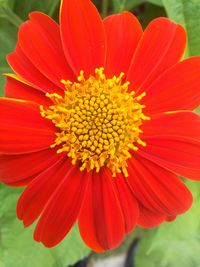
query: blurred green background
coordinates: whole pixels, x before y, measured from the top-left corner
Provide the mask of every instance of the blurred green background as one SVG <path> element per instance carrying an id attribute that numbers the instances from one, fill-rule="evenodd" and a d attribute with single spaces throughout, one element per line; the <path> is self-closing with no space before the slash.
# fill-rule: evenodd
<path id="1" fill-rule="evenodd" d="M 200 184 L 186 181 L 188 186 L 192 192 L 194 197 L 194 203 L 192 209 L 184 215 L 180 216 L 172 223 L 165 223 L 156 229 L 150 230 L 137 230 L 131 234 L 118 250 L 104 254 L 96 255 L 92 254 L 91 258 L 95 259 L 122 252 L 127 251 L 131 241 L 137 234 L 141 238 L 132 263 L 137 267 L 200 267 Z M 22 224 L 17 219 L 15 213 L 16 202 L 22 189 L 13 189 L 0 184 L 0 267 L 62 267 L 71 266 L 82 258 L 90 254 L 89 249 L 84 245 L 79 236 L 76 226 L 62 243 L 55 248 L 51 249 L 47 249 L 32 240 L 33 227 L 24 230 Z M 161 16 L 166 16 L 174 21 L 183 25 L 187 31 L 188 37 L 188 42 L 186 56 L 200 55 L 200 0 L 109 0 L 94 0 L 95 5 L 97 6 L 103 17 L 113 13 L 118 13 L 124 10 L 129 10 L 135 14 L 139 19 L 144 28 L 154 18 Z M 58 21 L 59 8 L 60 0 L 0 0 L 0 74 L 12 72 L 6 62 L 6 55 L 13 51 L 17 38 L 17 34 L 18 28 L 23 21 L 27 20 L 28 13 L 32 11 L 41 11 L 49 15 Z M 3 95 L 3 90 L 5 81 L 3 76 L 0 76 L 0 94 Z"/>

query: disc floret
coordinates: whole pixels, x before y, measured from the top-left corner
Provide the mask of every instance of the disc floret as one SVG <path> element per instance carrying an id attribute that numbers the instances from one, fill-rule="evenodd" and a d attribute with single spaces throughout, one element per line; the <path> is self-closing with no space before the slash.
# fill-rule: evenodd
<path id="1" fill-rule="evenodd" d="M 123 82 L 124 74 L 122 73 L 117 77 L 115 76 L 106 80 L 103 67 L 95 70 L 95 75 L 88 78 L 84 78 L 84 73 L 82 70 L 76 82 L 61 80 L 66 89 L 63 96 L 56 94 L 46 94 L 51 99 L 53 104 L 47 109 L 41 106 L 41 115 L 46 118 L 52 120 L 58 130 L 55 142 L 51 147 L 58 147 L 57 153 L 67 152 L 68 157 L 72 158 L 72 164 L 81 163 L 80 171 L 86 169 L 89 171 L 95 169 L 98 173 L 101 167 L 106 166 L 112 171 L 113 177 L 118 173 L 123 172 L 124 176 L 128 177 L 127 166 L 127 159 L 131 157 L 130 150 L 137 151 L 139 145 L 145 146 L 146 145 L 140 138 L 140 127 L 144 120 L 150 119 L 142 113 L 142 109 L 145 107 L 138 102 L 145 96 L 145 93 L 135 97 L 135 92 L 128 93 L 129 82 Z"/>

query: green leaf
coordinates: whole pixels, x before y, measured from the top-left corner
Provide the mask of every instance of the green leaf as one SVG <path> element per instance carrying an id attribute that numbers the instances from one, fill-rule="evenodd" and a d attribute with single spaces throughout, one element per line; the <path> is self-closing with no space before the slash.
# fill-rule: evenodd
<path id="1" fill-rule="evenodd" d="M 119 13 L 125 10 L 130 10 L 134 8 L 136 6 L 144 2 L 146 0 L 112 0 L 113 8 L 113 12 L 115 13 Z"/>
<path id="2" fill-rule="evenodd" d="M 4 73 L 11 72 L 11 70 L 8 65 L 6 59 L 6 55 L 11 52 L 13 51 L 16 41 L 17 32 L 17 28 L 10 24 L 9 22 L 2 18 L 0 18 L 0 94 L 2 97 L 4 89 L 5 79 L 2 75 Z"/>
<path id="3" fill-rule="evenodd" d="M 187 31 L 188 36 L 188 40 L 187 55 L 191 56 L 194 55 L 199 55 L 200 53 L 200 33 L 199 35 L 200 29 L 200 1 L 198 0 L 189 0 L 191 1 L 185 0 L 162 0 L 167 13 L 169 17 L 170 18 L 176 22 L 182 24 L 185 28 Z"/>
<path id="4" fill-rule="evenodd" d="M 12 24 L 17 27 L 19 27 L 22 23 L 23 21 L 14 13 L 10 7 L 5 5 L 6 6 L 0 6 L 0 17 L 2 17 L 9 21 Z"/>
<path id="5" fill-rule="evenodd" d="M 194 182 L 187 182 L 188 185 L 193 194 L 195 200 L 193 206 L 190 211 L 185 214 L 178 217 L 175 221 L 168 223 L 164 223 L 158 228 L 154 230 L 149 230 L 145 231 L 143 240 L 140 243 L 138 252 L 136 255 L 136 267 L 141 267 L 145 266 L 152 267 L 189 267 L 199 267 L 200 257 L 199 251 L 200 243 L 200 218 L 199 198 L 200 194 L 200 185 Z"/>
<path id="6" fill-rule="evenodd" d="M 137 6 L 146 2 L 148 2 L 155 5 L 159 6 L 163 6 L 162 0 L 112 0 L 113 7 L 114 11 L 114 13 L 119 13 L 125 10 L 131 10 Z"/>
<path id="7" fill-rule="evenodd" d="M 32 236 L 33 232 L 33 227 L 31 227 L 24 229 L 21 222 L 16 218 L 15 206 L 21 190 L 14 188 L 10 188 L 0 184 L 0 267 L 36 267 L 40 266 L 45 267 L 65 267 L 74 263 L 80 259 L 88 255 L 89 249 L 83 244 L 76 226 L 72 230 L 66 238 L 59 245 L 54 248 L 50 249 L 46 248 L 41 244 L 34 241 Z"/>
<path id="8" fill-rule="evenodd" d="M 21 1 L 16 1 L 14 7 L 14 12 L 18 14 L 23 20 L 27 20 L 28 18 L 28 14 L 33 11 L 40 11 L 50 15 L 51 17 L 59 4 L 61 2 L 58 0 L 45 0 L 41 1 L 29 0 L 30 1 L 24 0 L 19 0 Z"/>
<path id="9" fill-rule="evenodd" d="M 163 6 L 162 0 L 147 0 L 149 3 L 160 6 Z"/>
<path id="10" fill-rule="evenodd" d="M 145 29 L 150 22 L 154 19 L 160 16 L 166 16 L 166 14 L 164 8 L 160 6 L 151 4 L 152 3 L 146 3 L 144 11 L 141 17 L 140 16 L 140 21 L 144 29 Z"/>
<path id="11" fill-rule="evenodd" d="M 196 110 L 196 112 L 200 114 L 200 108 L 199 106 Z"/>
<path id="12" fill-rule="evenodd" d="M 8 6 L 12 9 L 16 0 L 0 0 L 0 7 L 4 7 L 3 6 L 5 7 Z"/>

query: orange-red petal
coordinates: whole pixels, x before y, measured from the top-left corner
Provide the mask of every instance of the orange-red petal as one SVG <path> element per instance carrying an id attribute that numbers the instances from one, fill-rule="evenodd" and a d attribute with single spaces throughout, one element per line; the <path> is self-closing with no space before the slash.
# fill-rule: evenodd
<path id="1" fill-rule="evenodd" d="M 47 247 L 52 247 L 59 243 L 65 236 L 69 231 L 74 224 L 78 216 L 84 197 L 87 187 L 89 176 L 87 172 L 81 172 L 77 167 L 72 165 L 69 171 L 65 172 L 65 176 L 55 192 L 52 196 L 45 208 L 38 222 L 35 230 L 34 235 L 35 240 L 43 243 Z"/>
<path id="2" fill-rule="evenodd" d="M 98 12 L 96 8 L 90 0 L 62 0 L 61 2 L 60 17 L 61 33 L 65 54 L 68 61 L 75 74 L 78 76 L 81 70 L 83 70 L 86 76 L 86 77 L 94 73 L 95 68 L 103 67 L 105 59 L 105 47 L 106 43 L 105 36 L 105 32 L 102 21 Z"/>
<path id="3" fill-rule="evenodd" d="M 169 112 L 152 115 L 150 120 L 144 122 L 140 129 L 144 132 L 141 135 L 142 140 L 144 138 L 162 136 L 166 136 L 185 137 L 200 140 L 200 117 L 197 113 L 190 111 L 177 111 L 175 112 Z"/>
<path id="4" fill-rule="evenodd" d="M 132 13 L 128 12 L 124 12 L 120 14 L 115 14 L 107 17 L 104 21 L 105 31 L 106 29 L 107 48 L 105 68 L 106 77 L 113 77 L 114 75 L 118 76 L 122 72 L 126 73 L 129 68 L 133 55 L 141 37 L 143 32 L 140 24 L 136 17 Z"/>
<path id="5" fill-rule="evenodd" d="M 118 246 L 123 239 L 125 232 L 125 225 L 122 211 L 120 205 L 119 200 L 116 195 L 114 182 L 112 176 L 107 174 L 107 172 L 103 168 L 98 175 L 98 173 L 94 173 L 89 183 L 87 192 L 81 211 L 79 218 L 78 217 L 80 233 L 84 241 L 88 246 L 94 250 L 99 252 L 115 248 L 117 246 Z"/>
<path id="6" fill-rule="evenodd" d="M 129 171 L 128 181 L 136 197 L 143 206 L 153 212 L 157 213 L 171 216 L 183 213 L 184 212 L 189 209 L 192 203 L 192 196 L 190 192 L 179 178 L 173 174 L 156 164 L 135 154 L 131 158 L 128 163 L 128 173 Z"/>
<path id="7" fill-rule="evenodd" d="M 139 213 L 139 211 L 137 201 L 126 180 L 123 175 L 119 175 L 119 173 L 116 178 L 113 179 L 116 187 L 115 192 L 116 190 L 117 197 L 119 201 L 124 218 L 125 225 L 125 229 L 126 233 L 130 233 L 136 225 L 138 219 Z"/>
<path id="8" fill-rule="evenodd" d="M 192 57 L 177 64 L 168 70 L 164 73 L 149 86 L 146 87 L 147 96 L 143 99 L 145 103 L 146 107 L 146 112 L 149 114 L 157 113 L 166 111 L 170 111 L 182 109 L 187 109 L 191 110 L 197 107 L 200 103 L 200 66 L 200 57 Z"/>
<path id="9" fill-rule="evenodd" d="M 48 106 L 51 104 L 51 101 L 46 97 L 44 93 L 28 84 L 26 84 L 28 83 L 16 75 L 12 74 L 13 75 L 6 75 L 7 81 L 5 87 L 5 97 L 19 99 L 33 101 L 41 105 Z"/>
<path id="10" fill-rule="evenodd" d="M 196 179 L 200 179 L 200 155 L 199 151 L 200 147 L 200 118 L 197 114 L 190 112 L 184 111 L 186 112 L 178 112 L 163 114 L 158 115 L 152 118 L 149 122 L 145 122 L 142 128 L 144 132 L 141 136 L 142 140 L 146 142 L 146 147 L 142 147 L 137 151 L 140 155 L 174 172 L 187 178 Z"/>
<path id="11" fill-rule="evenodd" d="M 128 74 L 127 80 L 131 83 L 130 89 L 135 91 L 139 94 L 144 91 L 145 91 L 158 76 L 167 69 L 178 62 L 182 57 L 185 49 L 186 43 L 186 34 L 184 29 L 179 25 L 174 23 L 166 18 L 157 18 L 150 23 L 145 30 L 132 61 Z"/>
<path id="12" fill-rule="evenodd" d="M 58 86 L 57 86 L 41 73 L 32 63 L 25 55 L 19 45 L 20 44 L 17 44 L 14 52 L 10 54 L 7 56 L 7 60 L 12 69 L 21 77 L 30 84 L 34 87 L 35 87 L 39 90 L 45 93 L 54 93 L 54 92 L 58 93 L 62 93 L 64 91 Z"/>
<path id="13" fill-rule="evenodd" d="M 190 138 L 185 138 L 169 136 L 163 136 L 157 136 L 145 138 L 144 140 L 147 144 L 146 148 L 141 148 L 138 152 L 142 157 L 146 158 L 167 169 L 184 177 L 196 180 L 200 180 L 200 156 L 199 152 L 200 146 L 200 141 Z"/>
<path id="14" fill-rule="evenodd" d="M 63 155 L 59 155 L 56 153 L 56 149 L 49 149 L 51 148 L 44 150 L 38 152 L 18 155 L 0 155 L 0 180 L 5 183 L 11 185 L 18 183 L 30 182 L 35 176 L 47 168 L 49 168 L 54 162 L 63 157 Z"/>
<path id="15" fill-rule="evenodd" d="M 34 12 L 29 15 L 30 19 L 31 20 L 27 21 L 20 26 L 19 33 L 18 41 L 21 48 L 25 55 L 42 74 L 58 86 L 63 86 L 61 83 L 61 79 L 69 80 L 73 81 L 75 77 L 66 60 L 64 54 L 61 42 L 59 27 L 56 22 L 46 15 L 38 12 Z"/>
<path id="16" fill-rule="evenodd" d="M 33 102 L 28 101 L 11 99 L 5 98 L 1 98 L 0 101 L 1 116 L 0 121 L 0 153 L 5 154 L 19 154 L 28 153 L 41 150 L 47 148 L 54 143 L 55 137 L 55 128 L 53 124 L 49 121 L 41 117 L 39 105 Z"/>
<path id="17" fill-rule="evenodd" d="M 52 163 L 52 165 L 49 165 L 47 169 L 40 173 L 28 186 L 24 191 L 20 197 L 17 207 L 17 215 L 19 219 L 23 221 L 24 225 L 26 227 L 33 223 L 37 219 L 44 209 L 48 202 L 50 198 L 56 191 L 58 187 L 62 182 L 65 177 L 71 166 L 70 160 L 67 161 L 66 159 L 62 160 L 59 158 Z"/>
<path id="18" fill-rule="evenodd" d="M 152 212 L 152 211 L 144 207 L 143 205 L 139 204 L 139 212 L 138 225 L 141 227 L 146 228 L 150 228 L 155 227 L 161 224 L 166 218 L 166 216 L 162 214 Z"/>

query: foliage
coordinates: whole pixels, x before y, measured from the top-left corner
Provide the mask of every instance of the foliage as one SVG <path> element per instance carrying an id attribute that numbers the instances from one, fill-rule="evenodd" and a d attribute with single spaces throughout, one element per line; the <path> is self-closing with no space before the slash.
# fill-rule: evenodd
<path id="1" fill-rule="evenodd" d="M 13 190 L 0 184 L 0 267 L 34 267 L 38 266 L 51 267 L 65 267 L 88 255 L 89 251 L 81 240 L 76 226 L 64 241 L 54 249 L 48 249 L 37 243 L 32 240 L 33 227 L 24 230 L 21 223 L 17 219 L 15 213 L 15 208 L 16 202 L 21 190 L 17 189 Z M 136 259 L 136 267 L 189 267 L 198 267 L 200 260 L 199 250 L 200 246 L 200 210 L 199 206 L 200 188 L 196 183 L 189 182 L 188 184 L 192 191 L 195 199 L 192 209 L 185 215 L 179 216 L 174 222 L 166 223 L 154 230 L 149 230 L 144 232 L 145 238 L 140 243 Z M 144 28 L 150 20 L 158 16 L 167 15 L 171 19 L 183 25 L 187 29 L 188 39 L 187 56 L 200 55 L 200 0 L 110 0 L 108 13 L 118 13 L 124 10 L 129 10 L 138 16 Z M 6 55 L 14 50 L 17 38 L 17 31 L 20 24 L 27 19 L 28 13 L 34 10 L 45 12 L 57 20 L 59 4 L 59 0 L 0 0 L 0 73 L 6 73 L 11 71 L 6 61 Z M 2 96 L 5 80 L 3 76 L 0 77 L 0 93 Z M 101 9 L 101 0 L 96 0 L 95 2 Z"/>
<path id="2" fill-rule="evenodd" d="M 17 199 L 21 190 L 7 187 L 1 184 L 0 187 L 0 257 L 0 267 L 25 267 L 23 266 L 30 267 L 46 266 L 51 267 L 65 267 L 74 263 L 80 259 L 84 257 L 89 253 L 89 249 L 84 245 L 80 237 L 77 227 L 74 227 L 73 229 L 64 241 L 54 248 L 50 249 L 46 248 L 42 245 L 34 241 L 32 237 L 33 231 L 33 227 L 28 228 L 24 229 L 21 222 L 17 220 L 15 210 Z"/>
<path id="3" fill-rule="evenodd" d="M 170 223 L 164 223 L 158 228 L 152 231 L 150 230 L 145 231 L 144 234 L 145 238 L 141 241 L 138 252 L 136 255 L 136 267 L 144 267 L 142 266 L 155 267 L 157 266 L 162 267 L 199 267 L 200 257 L 199 251 L 200 245 L 200 235 L 199 237 L 200 229 L 200 211 L 199 207 L 200 203 L 200 186 L 195 183 L 187 182 L 193 194 L 195 201 L 190 211 L 183 215 L 178 217 L 176 220 Z"/>
<path id="4" fill-rule="evenodd" d="M 175 0 L 177 1 L 171 0 L 162 0 L 168 15 L 171 19 L 183 25 L 185 28 L 187 32 L 188 36 L 188 45 L 187 54 L 191 56 L 194 55 L 199 55 L 200 53 L 200 34 L 199 36 L 200 28 L 200 1 L 198 0 Z"/>
<path id="5" fill-rule="evenodd" d="M 16 40 L 17 28 L 11 24 L 7 21 L 2 18 L 0 18 L 0 72 L 1 74 L 4 73 L 10 72 L 10 69 L 6 61 L 6 55 L 13 50 Z M 3 94 L 3 87 L 5 80 L 3 76 L 0 76 L 0 94 Z"/>

